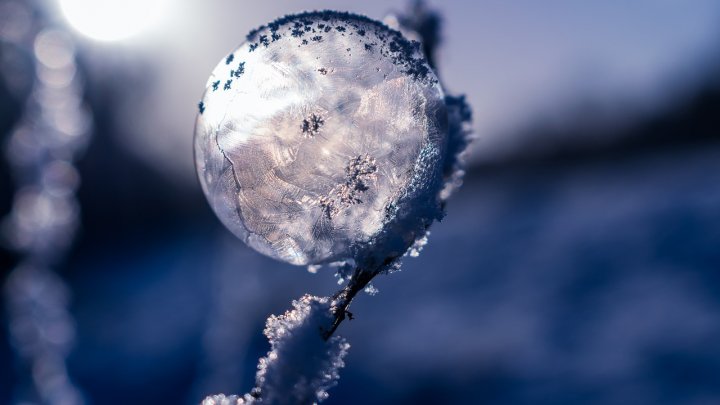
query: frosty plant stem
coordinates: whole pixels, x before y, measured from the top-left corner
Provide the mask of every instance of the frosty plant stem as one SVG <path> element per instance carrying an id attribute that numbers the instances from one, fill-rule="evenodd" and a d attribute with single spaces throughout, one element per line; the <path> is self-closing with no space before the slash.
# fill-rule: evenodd
<path id="1" fill-rule="evenodd" d="M 331 311 L 333 312 L 334 320 L 330 329 L 322 332 L 322 336 L 326 340 L 330 338 L 343 320 L 348 317 L 352 320 L 352 315 L 348 310 L 349 307 L 357 293 L 364 289 L 368 284 L 378 273 L 377 271 L 370 271 L 357 267 L 347 284 L 343 289 L 334 294 L 332 298 Z"/>

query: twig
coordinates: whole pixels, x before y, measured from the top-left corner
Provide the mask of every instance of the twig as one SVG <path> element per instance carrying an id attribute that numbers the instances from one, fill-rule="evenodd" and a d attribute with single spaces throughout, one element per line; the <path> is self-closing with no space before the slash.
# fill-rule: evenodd
<path id="1" fill-rule="evenodd" d="M 333 334 L 342 321 L 346 318 L 346 314 L 349 315 L 348 309 L 353 299 L 357 293 L 366 287 L 367 285 L 378 272 L 376 271 L 371 271 L 358 267 L 354 272 L 349 282 L 344 288 L 333 295 L 333 304 L 332 309 L 334 313 L 334 319 L 331 328 L 323 333 L 323 339 L 328 340 Z M 350 314 L 350 319 L 353 319 Z"/>

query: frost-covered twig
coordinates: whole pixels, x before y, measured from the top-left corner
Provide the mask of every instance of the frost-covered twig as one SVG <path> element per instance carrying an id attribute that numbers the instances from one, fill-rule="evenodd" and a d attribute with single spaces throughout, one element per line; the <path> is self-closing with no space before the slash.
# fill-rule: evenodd
<path id="1" fill-rule="evenodd" d="M 253 403 L 274 404 L 308 404 L 320 402 L 328 397 L 327 390 L 336 384 L 339 377 L 339 369 L 344 366 L 343 360 L 350 346 L 345 339 L 337 336 L 325 338 L 325 334 L 334 322 L 334 318 L 331 298 L 306 295 L 292 303 L 293 309 L 280 316 L 272 315 L 268 318 L 264 332 L 270 343 L 272 349 L 259 361 L 255 388 L 248 394 L 237 396 L 214 395 L 205 399 L 202 405 L 249 404 Z"/>
<path id="2" fill-rule="evenodd" d="M 324 338 L 324 331 L 328 329 L 333 321 L 332 301 L 328 298 L 307 295 L 293 302 L 293 309 L 280 316 L 271 316 L 268 320 L 264 332 L 271 344 L 271 350 L 265 358 L 260 360 L 258 368 L 256 393 L 267 403 L 278 404 L 298 404 L 318 402 L 328 397 L 327 389 L 335 385 L 339 377 L 338 370 L 344 366 L 343 359 L 347 352 L 349 345 L 344 338 L 336 337 Z"/>

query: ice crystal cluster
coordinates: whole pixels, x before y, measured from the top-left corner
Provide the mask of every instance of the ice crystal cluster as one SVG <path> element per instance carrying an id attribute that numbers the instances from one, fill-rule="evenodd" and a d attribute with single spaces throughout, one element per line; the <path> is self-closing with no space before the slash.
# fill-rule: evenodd
<path id="1" fill-rule="evenodd" d="M 195 129 L 195 158 L 200 182 L 213 210 L 227 227 L 250 246 L 269 256 L 298 265 L 317 264 L 350 259 L 380 266 L 386 259 L 400 257 L 415 240 L 424 236 L 426 228 L 441 215 L 441 198 L 448 134 L 448 108 L 439 82 L 417 43 L 406 40 L 400 33 L 374 20 L 351 14 L 325 11 L 305 13 L 282 18 L 248 34 L 247 41 L 221 60 L 209 79 L 201 102 Z"/>
<path id="2" fill-rule="evenodd" d="M 322 332 L 330 329 L 334 319 L 332 315 L 330 299 L 307 295 L 293 302 L 293 309 L 280 316 L 272 316 L 268 318 L 264 332 L 271 345 L 271 349 L 267 356 L 260 359 L 256 379 L 256 387 L 251 394 L 240 396 L 232 396 L 216 395 L 208 397 L 203 401 L 203 405 L 223 405 L 248 404 L 261 402 L 268 404 L 305 404 L 316 403 L 327 398 L 327 390 L 336 384 L 339 377 L 338 370 L 344 366 L 343 359 L 350 345 L 342 338 L 336 336 L 326 340 L 322 338 Z"/>
<path id="3" fill-rule="evenodd" d="M 339 377 L 338 370 L 344 366 L 343 359 L 349 346 L 345 339 L 337 336 L 324 340 L 319 332 L 330 330 L 333 320 L 330 299 L 307 295 L 293 302 L 293 309 L 280 316 L 272 316 L 268 318 L 266 328 L 264 332 L 271 344 L 271 350 L 265 358 L 260 360 L 257 378 L 257 386 L 264 401 L 275 404 L 292 404 L 316 402 L 327 398 L 327 390 L 334 385 Z"/>

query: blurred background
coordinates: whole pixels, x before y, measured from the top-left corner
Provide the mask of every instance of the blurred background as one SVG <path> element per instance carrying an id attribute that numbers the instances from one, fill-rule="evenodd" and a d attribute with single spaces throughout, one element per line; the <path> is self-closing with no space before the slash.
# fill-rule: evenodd
<path id="1" fill-rule="evenodd" d="M 438 70 L 449 92 L 466 94 L 472 106 L 477 137 L 470 150 L 465 184 L 449 203 L 447 219 L 433 226 L 429 242 L 419 258 L 406 258 L 402 271 L 376 279 L 377 295 L 360 294 L 351 308 L 356 318 L 338 330 L 352 345 L 338 386 L 332 389 L 327 404 L 469 403 L 492 404 L 720 404 L 720 3 L 714 0 L 620 2 L 435 0 L 428 3 L 443 16 L 443 39 L 438 56 Z M 253 386 L 257 361 L 270 347 L 261 332 L 267 315 L 283 313 L 302 294 L 330 295 L 339 288 L 330 268 L 311 275 L 306 269 L 276 262 L 250 250 L 221 226 L 205 202 L 193 169 L 192 134 L 197 104 L 212 68 L 255 27 L 287 13 L 326 8 L 358 12 L 377 19 L 408 8 L 406 0 L 322 1 L 0 0 L 0 214 L 2 218 L 0 345 L 0 404 L 20 402 L 122 404 L 195 403 L 211 393 L 244 393 Z"/>

